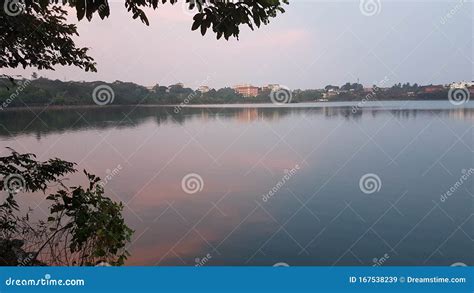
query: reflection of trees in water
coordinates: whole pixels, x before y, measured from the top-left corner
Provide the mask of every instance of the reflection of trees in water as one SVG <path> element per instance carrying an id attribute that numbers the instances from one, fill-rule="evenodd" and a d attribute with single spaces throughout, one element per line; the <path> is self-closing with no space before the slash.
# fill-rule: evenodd
<path id="1" fill-rule="evenodd" d="M 289 117 L 303 115 L 307 117 L 316 116 L 322 116 L 326 118 L 343 118 L 349 120 L 358 120 L 369 115 L 374 118 L 378 115 L 384 115 L 389 111 L 396 119 L 411 119 L 421 115 L 445 117 L 462 120 L 474 120 L 474 109 L 466 108 L 434 110 L 407 109 L 403 110 L 385 110 L 381 108 L 368 108 L 336 107 L 304 108 L 183 108 L 179 113 L 175 113 L 172 107 L 100 107 L 41 110 L 32 111 L 28 110 L 6 111 L 0 114 L 0 136 L 15 136 L 21 134 L 35 134 L 39 140 L 43 134 L 58 133 L 69 131 L 92 129 L 111 129 L 132 128 L 149 121 L 154 121 L 157 125 L 168 124 L 184 124 L 193 120 L 210 121 L 216 120 L 229 121 L 237 121 L 243 123 L 249 123 L 255 121 L 275 121 Z"/>

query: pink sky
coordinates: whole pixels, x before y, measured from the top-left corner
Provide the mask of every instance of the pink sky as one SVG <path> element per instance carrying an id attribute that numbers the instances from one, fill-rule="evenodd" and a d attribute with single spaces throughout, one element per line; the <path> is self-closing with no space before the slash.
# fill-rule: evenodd
<path id="1" fill-rule="evenodd" d="M 86 73 L 76 68 L 58 68 L 54 71 L 39 71 L 40 76 L 65 80 L 79 80 L 130 81 L 147 86 L 157 84 L 167 85 L 183 81 L 187 87 L 195 88 L 202 84 L 219 87 L 242 83 L 262 84 L 277 83 L 293 88 L 316 88 L 331 84 L 339 85 L 348 81 L 355 82 L 358 78 L 364 85 L 371 85 L 387 77 L 391 84 L 400 82 L 441 83 L 472 79 L 472 10 L 462 9 L 447 21 L 441 22 L 457 2 L 382 2 L 379 13 L 373 16 L 362 15 L 358 1 L 329 2 L 323 1 L 290 1 L 287 12 L 272 20 L 270 24 L 252 32 L 247 28 L 242 28 L 240 40 L 216 40 L 212 34 L 202 37 L 199 32 L 191 32 L 192 17 L 179 3 L 174 6 L 164 5 L 156 11 L 148 10 L 150 26 L 146 26 L 138 20 L 133 20 L 121 3 L 111 2 L 111 16 L 104 21 L 95 16 L 92 22 L 82 21 L 78 24 L 80 36 L 76 41 L 79 45 L 91 48 L 90 53 L 98 64 L 99 73 Z M 3 72 L 29 76 L 34 70 L 16 69 Z M 75 15 L 70 18 L 75 22 Z"/>

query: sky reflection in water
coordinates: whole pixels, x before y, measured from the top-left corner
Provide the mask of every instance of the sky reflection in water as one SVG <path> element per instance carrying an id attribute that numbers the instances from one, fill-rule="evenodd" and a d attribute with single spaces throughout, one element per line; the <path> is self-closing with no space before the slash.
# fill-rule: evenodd
<path id="1" fill-rule="evenodd" d="M 135 231 L 128 265 L 194 265 L 207 257 L 206 265 L 272 265 L 281 261 L 293 265 L 372 265 L 382 257 L 387 258 L 385 265 L 449 265 L 457 261 L 474 265 L 473 182 L 471 178 L 444 202 L 439 199 L 462 176 L 462 171 L 474 167 L 472 151 L 474 110 L 471 102 L 462 108 L 450 107 L 442 102 L 393 102 L 389 104 L 378 103 L 362 109 L 354 109 L 351 104 L 320 108 L 200 108 L 184 109 L 177 115 L 172 108 L 138 107 L 83 108 L 63 110 L 3 112 L 0 117 L 0 138 L 2 150 L 8 145 L 20 152 L 35 152 L 41 160 L 57 157 L 78 163 L 78 170 L 86 169 L 103 178 L 119 166 L 121 170 L 107 182 L 106 189 L 111 197 L 126 203 L 124 214 L 128 223 Z M 381 180 L 380 191 L 365 195 L 359 187 L 359 179 L 366 173 L 376 173 Z M 181 181 L 189 173 L 197 173 L 203 180 L 202 191 L 190 195 L 183 191 Z M 300 168 L 266 201 L 261 199 L 297 164 Z M 32 207 L 47 208 L 42 196 L 24 198 Z M 81 174 L 70 178 L 70 184 L 85 182 Z"/>

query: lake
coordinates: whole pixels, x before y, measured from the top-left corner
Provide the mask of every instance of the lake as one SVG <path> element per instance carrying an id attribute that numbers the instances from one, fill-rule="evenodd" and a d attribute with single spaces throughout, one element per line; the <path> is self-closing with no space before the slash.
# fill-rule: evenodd
<path id="1" fill-rule="evenodd" d="M 125 204 L 124 218 L 135 231 L 129 250 L 131 255 L 126 265 L 319 265 L 435 265 L 448 266 L 454 263 L 474 264 L 474 229 L 473 138 L 474 102 L 455 107 L 446 101 L 428 102 L 400 102 L 390 102 L 297 104 L 284 107 L 269 105 L 196 106 L 179 108 L 167 107 L 113 107 L 9 110 L 0 113 L 0 144 L 3 156 L 8 153 L 7 146 L 21 152 L 34 152 L 41 161 L 56 157 L 78 163 L 78 170 L 85 169 L 103 178 L 107 196 Z M 22 202 L 40 211 L 48 209 L 43 195 L 22 197 Z M 66 183 L 85 183 L 85 177 L 79 172 Z"/>

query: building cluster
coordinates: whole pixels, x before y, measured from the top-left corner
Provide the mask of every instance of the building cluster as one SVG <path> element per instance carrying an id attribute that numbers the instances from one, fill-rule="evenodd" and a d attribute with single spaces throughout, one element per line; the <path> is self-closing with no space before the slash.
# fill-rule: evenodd
<path id="1" fill-rule="evenodd" d="M 348 90 L 340 88 L 336 86 L 327 86 L 325 89 L 325 91 L 322 95 L 323 99 L 328 99 L 332 97 L 338 96 L 340 94 L 344 94 L 348 93 L 357 92 L 357 90 L 353 89 L 348 89 Z M 372 92 L 375 89 L 371 88 L 363 88 L 363 90 L 362 91 L 366 93 Z"/>
<path id="2" fill-rule="evenodd" d="M 242 85 L 236 85 L 232 87 L 234 91 L 244 96 L 245 97 L 255 97 L 260 94 L 265 93 L 269 93 L 272 91 L 280 90 L 281 86 L 277 84 L 269 84 L 265 86 L 261 87 L 254 86 L 249 84 L 244 84 Z"/>
<path id="3" fill-rule="evenodd" d="M 468 90 L 470 94 L 474 94 L 474 81 L 469 82 L 456 82 L 444 85 L 429 85 L 416 87 L 416 89 L 410 88 L 405 94 L 408 96 L 415 96 L 420 93 L 435 93 L 444 91 L 455 88 L 464 88 Z M 331 98 L 342 94 L 354 92 L 368 94 L 376 90 L 385 91 L 390 91 L 392 87 L 381 87 L 377 88 L 369 87 L 362 87 L 355 89 L 347 89 L 347 88 L 330 85 L 319 91 L 322 92 L 322 100 L 328 100 Z M 261 94 L 268 94 L 273 91 L 277 91 L 283 87 L 278 84 L 269 84 L 261 87 L 248 84 L 240 84 L 232 87 L 235 92 L 240 94 L 245 97 L 255 97 Z M 206 85 L 201 85 L 196 90 L 202 93 L 208 93 L 212 88 Z M 178 83 L 167 87 L 168 89 L 174 86 L 184 87 L 184 83 Z M 150 87 L 146 87 L 151 91 L 155 91 L 153 90 L 159 86 L 157 85 Z"/>
<path id="4" fill-rule="evenodd" d="M 206 93 L 210 91 L 210 87 L 209 86 L 201 85 L 203 86 L 199 86 L 197 90 L 201 92 L 202 93 Z"/>
<path id="5" fill-rule="evenodd" d="M 469 82 L 455 82 L 450 84 L 442 85 L 429 85 L 416 87 L 416 91 L 412 87 L 404 93 L 408 96 L 415 96 L 421 93 L 427 93 L 431 94 L 450 90 L 451 89 L 461 88 L 466 89 L 471 93 L 469 94 L 474 94 L 474 81 Z M 393 89 L 392 87 L 382 87 L 376 88 L 372 87 L 364 88 L 360 91 L 355 90 L 353 89 L 345 90 L 336 86 L 327 86 L 324 90 L 323 95 L 323 99 L 327 99 L 343 94 L 354 92 L 363 92 L 364 94 L 368 94 L 377 90 L 387 92 Z"/>
<path id="6" fill-rule="evenodd" d="M 236 92 L 240 94 L 245 97 L 255 97 L 260 94 L 268 94 L 272 91 L 278 90 L 282 87 L 278 84 L 269 84 L 261 87 L 255 86 L 248 84 L 239 84 L 241 85 L 236 85 L 231 88 Z M 206 85 L 200 85 L 196 90 L 202 93 L 208 93 L 212 88 Z M 185 88 L 183 83 L 176 83 L 178 84 L 171 85 L 167 87 L 167 92 L 172 87 L 176 87 L 176 86 Z M 155 89 L 159 87 L 158 83 L 157 85 L 145 87 L 151 91 L 155 91 Z"/>
<path id="7" fill-rule="evenodd" d="M 472 92 L 474 89 L 474 81 L 470 81 L 472 82 L 458 82 L 452 83 L 450 84 L 450 88 L 467 88 Z"/>
<path id="8" fill-rule="evenodd" d="M 423 92 L 426 93 L 434 93 L 451 89 L 458 89 L 462 88 L 466 89 L 472 94 L 474 94 L 474 81 L 470 81 L 472 82 L 455 82 L 450 84 L 444 85 L 430 85 L 421 87 Z"/>

